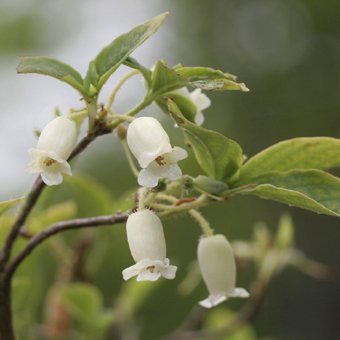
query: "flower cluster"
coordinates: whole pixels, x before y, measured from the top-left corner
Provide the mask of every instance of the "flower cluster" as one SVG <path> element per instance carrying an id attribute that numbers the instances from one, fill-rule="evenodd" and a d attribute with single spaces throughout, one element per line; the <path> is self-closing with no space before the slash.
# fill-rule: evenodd
<path id="1" fill-rule="evenodd" d="M 141 168 L 137 180 L 140 185 L 147 188 L 157 187 L 160 177 L 173 182 L 183 174 L 177 162 L 187 157 L 187 151 L 177 146 L 172 146 L 168 135 L 156 118 L 148 117 L 140 117 L 134 119 L 129 125 L 126 136 L 128 146 Z M 177 267 L 171 264 L 166 255 L 166 244 L 161 220 L 153 211 L 146 209 L 142 203 L 138 210 L 129 215 L 126 226 L 128 244 L 135 264 L 123 270 L 122 274 L 125 281 L 136 276 L 138 281 L 154 281 L 162 277 L 174 280 Z M 211 308 L 231 297 L 249 297 L 248 292 L 241 288 L 235 288 L 236 274 L 236 265 L 230 244 L 223 235 L 209 235 L 201 238 L 198 245 L 197 255 L 202 277 L 209 291 L 209 297 L 199 303 L 204 307 Z M 67 161 L 77 141 L 77 129 L 74 121 L 64 117 L 58 117 L 51 121 L 43 130 L 38 140 L 37 147 L 29 150 L 31 161 L 26 170 L 32 173 L 40 173 L 43 181 L 48 185 L 59 185 L 63 179 L 63 174 L 71 175 L 71 168 Z M 177 91 L 177 93 L 190 99 L 197 109 L 195 119 L 196 124 L 201 125 L 204 119 L 202 111 L 210 105 L 210 99 L 198 89 L 190 93 L 185 87 Z"/>

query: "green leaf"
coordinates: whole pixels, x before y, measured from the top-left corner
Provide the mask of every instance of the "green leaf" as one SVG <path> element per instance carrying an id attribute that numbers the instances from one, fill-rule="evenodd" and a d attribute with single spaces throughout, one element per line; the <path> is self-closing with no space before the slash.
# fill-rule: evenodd
<path id="1" fill-rule="evenodd" d="M 99 319 L 99 316 L 102 311 L 102 297 L 100 291 L 94 286 L 89 284 L 81 283 L 73 283 L 61 289 L 60 293 L 60 297 L 62 301 L 70 311 L 75 318 L 82 323 L 93 325 L 96 325 Z"/>
<path id="2" fill-rule="evenodd" d="M 80 74 L 74 69 L 71 66 L 53 58 L 42 56 L 35 57 L 24 57 L 20 58 L 20 62 L 17 68 L 17 72 L 25 74 L 32 73 L 46 75 L 50 76 L 65 82 L 77 90 L 83 95 L 85 95 L 85 91 L 83 85 L 83 80 Z"/>
<path id="3" fill-rule="evenodd" d="M 151 90 L 153 95 L 158 96 L 168 92 L 173 91 L 182 87 L 186 85 L 187 81 L 183 78 L 178 75 L 173 69 L 167 67 L 164 61 L 158 61 L 155 66 L 152 76 L 152 81 Z"/>
<path id="4" fill-rule="evenodd" d="M 98 54 L 94 61 L 99 78 L 97 90 L 100 90 L 110 76 L 127 58 L 132 52 L 149 38 L 153 34 L 157 31 L 168 13 L 164 13 L 143 24 L 136 27 L 130 31 L 120 36 L 114 40 Z"/>
<path id="5" fill-rule="evenodd" d="M 241 185 L 252 181 L 252 178 L 255 178 L 267 172 L 276 171 L 286 171 L 294 169 L 318 169 L 323 170 L 335 167 L 340 166 L 340 139 L 325 137 L 312 137 L 310 138 L 296 138 L 280 142 L 262 151 L 251 158 L 243 165 L 240 171 L 240 175 L 236 185 Z"/>
<path id="6" fill-rule="evenodd" d="M 179 110 L 176 104 L 170 99 L 168 99 L 168 107 L 170 113 L 178 125 L 184 132 L 188 142 L 193 149 L 197 161 L 201 168 L 208 176 L 218 180 L 226 180 L 236 173 L 242 164 L 243 158 L 241 146 L 234 141 L 215 131 L 209 130 L 188 121 Z"/>
<path id="7" fill-rule="evenodd" d="M 238 90 L 248 92 L 249 90 L 244 83 L 237 83 L 234 75 L 210 68 L 204 67 L 184 67 L 180 66 L 175 69 L 176 73 L 180 76 L 186 79 L 188 83 L 195 87 L 201 88 L 204 90 L 222 91 L 227 90 Z"/>
<path id="8" fill-rule="evenodd" d="M 0 215 L 2 214 L 11 208 L 20 203 L 26 198 L 24 197 L 20 197 L 18 198 L 12 199 L 5 201 L 0 202 Z"/>
<path id="9" fill-rule="evenodd" d="M 94 61 L 91 61 L 85 78 L 84 83 L 85 89 L 86 87 L 87 96 L 91 98 L 97 96 L 98 93 L 97 86 L 99 78 Z"/>
<path id="10" fill-rule="evenodd" d="M 292 170 L 287 172 L 277 172 L 267 173 L 255 179 L 253 185 L 238 192 L 240 194 L 248 194 L 255 195 L 259 197 L 272 200 L 324 214 L 334 216 L 340 216 L 340 179 L 332 175 L 320 170 Z"/>

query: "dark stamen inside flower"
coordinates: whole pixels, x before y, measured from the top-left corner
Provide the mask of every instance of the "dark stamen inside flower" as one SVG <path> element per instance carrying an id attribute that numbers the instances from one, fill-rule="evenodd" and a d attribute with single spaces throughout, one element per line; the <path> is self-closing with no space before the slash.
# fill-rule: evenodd
<path id="1" fill-rule="evenodd" d="M 46 166 L 50 166 L 56 163 L 57 163 L 57 161 L 49 157 L 47 157 L 44 162 L 44 163 Z"/>
<path id="2" fill-rule="evenodd" d="M 152 266 L 148 266 L 146 269 L 150 271 L 152 274 L 154 272 L 155 268 L 155 267 L 153 264 Z"/>
<path id="3" fill-rule="evenodd" d="M 155 160 L 158 165 L 162 166 L 166 164 L 165 158 L 162 156 L 158 156 Z"/>

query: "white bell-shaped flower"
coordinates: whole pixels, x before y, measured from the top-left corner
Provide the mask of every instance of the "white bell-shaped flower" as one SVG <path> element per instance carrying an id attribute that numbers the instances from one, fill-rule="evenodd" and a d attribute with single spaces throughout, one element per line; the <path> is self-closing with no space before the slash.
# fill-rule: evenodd
<path id="1" fill-rule="evenodd" d="M 244 288 L 235 288 L 236 274 L 236 266 L 232 248 L 224 235 L 217 234 L 212 236 L 204 237 L 200 239 L 198 247 L 198 261 L 203 279 L 209 291 L 209 295 L 207 299 L 200 301 L 201 305 L 206 308 L 210 308 L 219 304 L 231 297 L 239 297 L 244 298 L 249 297 L 249 293 Z"/>
<path id="2" fill-rule="evenodd" d="M 150 187 L 156 187 L 160 178 L 166 178 L 171 180 L 175 180 L 183 174 L 180 168 L 177 164 L 178 161 L 187 158 L 187 151 L 179 147 L 172 147 L 170 143 L 169 137 L 159 122 L 155 118 L 149 117 L 141 117 L 135 119 L 130 124 L 127 131 L 127 142 L 131 151 L 138 161 L 139 164 L 142 169 L 139 174 L 138 178 L 138 182 L 141 186 Z"/>
<path id="3" fill-rule="evenodd" d="M 46 125 L 39 137 L 37 147 L 28 150 L 31 157 L 31 162 L 26 166 L 26 171 L 30 173 L 41 173 L 42 180 L 48 185 L 59 185 L 63 180 L 63 174 L 72 175 L 71 169 L 67 160 L 71 153 L 77 141 L 77 131 L 75 122 L 65 117 L 57 117 Z"/>
<path id="4" fill-rule="evenodd" d="M 200 88 L 198 88 L 191 92 L 185 87 L 182 88 L 176 91 L 179 94 L 191 100 L 192 103 L 196 106 L 196 110 L 195 123 L 198 125 L 202 125 L 205 119 L 203 114 L 203 110 L 207 109 L 211 104 L 211 102 L 208 96 L 204 94 Z"/>
<path id="5" fill-rule="evenodd" d="M 161 275 L 167 279 L 173 279 L 176 273 L 177 267 L 169 264 L 169 260 L 166 256 L 166 245 L 164 236 L 162 223 L 157 215 L 151 211 L 146 209 L 135 212 L 128 217 L 126 226 L 128 243 L 132 256 L 136 263 L 136 264 L 123 270 L 122 274 L 124 279 L 127 280 L 137 275 L 137 281 L 156 281 Z"/>

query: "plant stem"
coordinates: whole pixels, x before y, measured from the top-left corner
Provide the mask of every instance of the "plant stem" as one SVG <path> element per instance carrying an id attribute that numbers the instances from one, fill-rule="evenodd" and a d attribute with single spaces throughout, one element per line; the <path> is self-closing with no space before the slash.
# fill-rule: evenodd
<path id="1" fill-rule="evenodd" d="M 17 237 L 19 233 L 21 228 L 30 212 L 31 211 L 45 186 L 45 184 L 39 175 L 35 181 L 22 209 L 17 219 L 13 225 L 7 237 L 3 248 L 0 255 L 0 273 L 2 272 L 6 264 L 10 257 L 13 244 Z"/>
<path id="2" fill-rule="evenodd" d="M 135 75 L 139 74 L 139 72 L 138 70 L 134 70 L 128 73 L 120 79 L 114 89 L 111 93 L 106 108 L 109 110 L 111 108 L 117 94 L 126 81 Z"/>
<path id="3" fill-rule="evenodd" d="M 132 172 L 135 176 L 136 177 L 138 177 L 139 172 L 135 164 L 130 151 L 127 144 L 126 140 L 121 140 L 121 141 L 123 148 L 125 154 L 129 165 Z"/>
<path id="4" fill-rule="evenodd" d="M 11 302 L 11 284 L 10 280 L 6 280 L 3 276 L 0 276 L 0 340 L 15 340 L 15 336 L 14 332 L 12 319 Z"/>
<path id="5" fill-rule="evenodd" d="M 91 133 L 95 128 L 95 120 L 97 113 L 98 107 L 97 103 L 97 99 L 94 99 L 86 103 L 88 114 L 89 119 L 89 123 L 88 132 Z"/>
<path id="6" fill-rule="evenodd" d="M 188 211 L 192 209 L 196 209 L 204 206 L 208 204 L 210 200 L 210 198 L 203 194 L 202 194 L 195 200 L 190 202 L 175 206 L 171 206 L 163 204 L 161 204 L 155 203 L 151 206 L 156 209 L 163 210 L 157 215 L 160 217 L 167 217 L 174 214 Z"/>
<path id="7" fill-rule="evenodd" d="M 190 211 L 189 209 L 189 214 L 194 218 L 201 227 L 203 232 L 206 236 L 213 236 L 214 233 L 212 228 L 210 226 L 209 222 L 203 217 L 201 213 L 196 210 L 192 209 Z"/>

